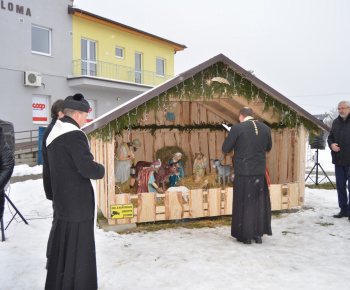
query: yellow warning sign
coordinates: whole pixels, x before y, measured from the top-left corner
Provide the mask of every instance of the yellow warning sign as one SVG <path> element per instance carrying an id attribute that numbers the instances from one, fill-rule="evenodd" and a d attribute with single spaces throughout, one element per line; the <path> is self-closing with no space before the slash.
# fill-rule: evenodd
<path id="1" fill-rule="evenodd" d="M 123 204 L 121 205 L 111 205 L 111 218 L 114 219 L 133 218 L 134 216 L 133 204 Z"/>

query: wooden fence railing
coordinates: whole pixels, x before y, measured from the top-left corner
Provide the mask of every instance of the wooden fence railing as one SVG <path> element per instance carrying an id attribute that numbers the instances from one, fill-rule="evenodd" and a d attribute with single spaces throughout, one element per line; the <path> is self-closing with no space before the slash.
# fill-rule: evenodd
<path id="1" fill-rule="evenodd" d="M 36 130 L 32 130 L 20 131 L 15 132 L 15 151 L 24 150 L 28 150 L 32 151 L 38 149 L 38 143 L 39 135 L 38 137 L 39 132 L 37 128 Z"/>
<path id="2" fill-rule="evenodd" d="M 172 220 L 179 220 L 189 218 L 195 218 L 232 215 L 233 188 L 226 188 L 224 191 L 219 188 L 214 189 L 204 190 L 201 189 L 191 190 L 187 193 L 171 191 L 168 191 L 164 194 L 145 193 L 139 194 L 115 194 L 113 206 L 120 205 L 133 205 L 133 217 L 127 218 L 112 218 L 117 216 L 115 211 L 108 210 L 108 222 L 110 225 L 119 224 L 150 222 Z M 284 184 L 286 185 L 272 184 L 270 187 L 271 209 L 276 210 L 289 209 L 300 205 L 298 183 Z M 118 215 L 124 209 L 120 209 Z"/>

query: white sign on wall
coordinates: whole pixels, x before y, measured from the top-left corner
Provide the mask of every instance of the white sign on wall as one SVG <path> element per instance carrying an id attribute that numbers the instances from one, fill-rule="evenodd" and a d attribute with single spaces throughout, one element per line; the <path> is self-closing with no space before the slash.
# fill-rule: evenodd
<path id="1" fill-rule="evenodd" d="M 47 96 L 33 96 L 32 99 L 32 115 L 33 123 L 36 124 L 48 123 L 49 121 L 49 115 L 50 111 L 49 104 L 49 97 Z"/>
<path id="2" fill-rule="evenodd" d="M 96 109 L 95 100 L 87 100 L 90 106 L 89 112 L 86 119 L 87 122 L 90 122 L 96 118 L 96 113 L 95 115 Z"/>

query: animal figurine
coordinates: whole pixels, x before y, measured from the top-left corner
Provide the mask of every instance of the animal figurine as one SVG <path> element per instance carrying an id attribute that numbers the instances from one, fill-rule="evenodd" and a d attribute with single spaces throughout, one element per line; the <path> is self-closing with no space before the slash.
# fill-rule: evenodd
<path id="1" fill-rule="evenodd" d="M 162 163 L 159 169 L 154 174 L 154 178 L 156 179 L 156 183 L 159 188 L 160 183 L 162 183 L 163 189 L 164 191 L 165 189 L 165 181 L 168 180 L 169 176 L 174 175 L 179 175 L 179 173 L 177 170 L 176 163 L 170 164 L 166 164 Z M 145 167 L 149 167 L 152 163 L 153 162 L 142 161 L 138 161 L 136 165 L 136 176 L 138 176 L 139 171 L 143 169 Z"/>
<path id="2" fill-rule="evenodd" d="M 227 182 L 229 181 L 229 177 L 233 174 L 233 170 L 230 167 L 230 165 L 222 165 L 221 162 L 224 158 L 224 156 L 220 159 L 210 159 L 210 161 L 213 161 L 213 168 L 217 168 L 218 179 L 218 183 L 220 187 L 220 178 L 222 178 L 223 182 L 223 186 L 227 185 L 226 184 L 226 176 L 227 178 Z"/>

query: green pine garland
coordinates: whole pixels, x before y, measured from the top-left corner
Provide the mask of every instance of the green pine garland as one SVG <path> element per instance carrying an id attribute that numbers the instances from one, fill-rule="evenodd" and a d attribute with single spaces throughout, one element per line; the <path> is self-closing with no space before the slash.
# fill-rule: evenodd
<path id="1" fill-rule="evenodd" d="M 191 131 L 208 129 L 211 131 L 223 131 L 226 129 L 219 123 L 207 123 L 201 122 L 198 124 L 194 123 L 190 125 L 184 125 L 186 126 L 178 125 L 158 125 L 154 124 L 142 126 L 141 125 L 137 125 L 133 127 L 133 130 L 150 131 L 153 136 L 157 130 L 166 129 L 170 130 L 170 131 L 174 130 L 174 129 L 179 131 L 180 132 L 186 132 L 190 133 Z"/>
<path id="2" fill-rule="evenodd" d="M 216 96 L 231 97 L 237 95 L 246 99 L 249 103 L 256 98 L 261 99 L 264 103 L 263 112 L 267 112 L 272 106 L 273 110 L 273 116 L 278 115 L 280 119 L 279 123 L 267 124 L 271 129 L 282 130 L 286 128 L 298 130 L 303 124 L 307 131 L 317 134 L 321 131 L 318 126 L 306 118 L 299 115 L 293 110 L 286 105 L 280 102 L 264 91 L 256 86 L 249 80 L 239 73 L 233 70 L 222 62 L 219 62 L 176 85 L 168 90 L 151 99 L 140 106 L 123 115 L 101 128 L 91 133 L 90 136 L 97 137 L 101 139 L 106 140 L 113 138 L 115 133 L 122 135 L 123 130 L 127 129 L 134 130 L 149 130 L 153 135 L 156 130 L 165 129 L 177 129 L 180 131 L 186 131 L 206 129 L 219 130 L 223 130 L 221 125 L 203 123 L 183 126 L 175 125 L 151 125 L 141 126 L 140 121 L 144 114 L 153 110 L 155 116 L 158 120 L 157 112 L 166 108 L 169 104 L 169 98 L 177 99 L 180 101 L 184 100 L 195 101 L 203 98 L 204 102 L 210 101 Z M 215 77 L 220 77 L 229 81 L 230 85 L 224 84 L 210 80 Z"/>

